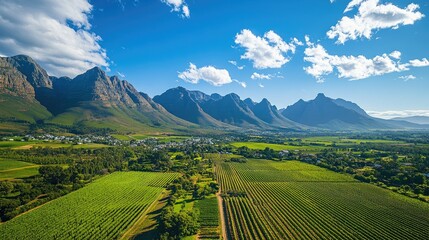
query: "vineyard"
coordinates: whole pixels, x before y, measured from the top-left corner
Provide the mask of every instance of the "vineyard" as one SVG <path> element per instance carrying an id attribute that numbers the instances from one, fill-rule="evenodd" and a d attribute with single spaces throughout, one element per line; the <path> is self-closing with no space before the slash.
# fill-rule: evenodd
<path id="1" fill-rule="evenodd" d="M 360 183 L 348 176 L 333 172 L 311 165 L 296 161 L 278 162 L 263 160 L 250 160 L 246 163 L 230 163 L 217 161 L 216 174 L 221 187 L 227 224 L 227 233 L 231 239 L 426 239 L 429 234 L 429 205 L 424 203 L 369 184 Z"/>
<path id="2" fill-rule="evenodd" d="M 134 222 L 160 195 L 164 188 L 163 187 L 179 175 L 175 173 L 155 173 L 133 172 L 117 172 L 97 180 L 86 187 L 83 188 L 51 202 L 22 216 L 17 217 L 1 225 L 0 226 L 0 236 L 4 239 L 118 239 Z"/>
<path id="3" fill-rule="evenodd" d="M 199 236 L 200 239 L 219 239 L 220 234 L 219 221 L 219 210 L 218 205 L 217 198 L 213 197 L 212 198 L 208 198 L 197 201 L 194 207 L 199 210 L 200 213 L 199 222 L 201 226 Z"/>

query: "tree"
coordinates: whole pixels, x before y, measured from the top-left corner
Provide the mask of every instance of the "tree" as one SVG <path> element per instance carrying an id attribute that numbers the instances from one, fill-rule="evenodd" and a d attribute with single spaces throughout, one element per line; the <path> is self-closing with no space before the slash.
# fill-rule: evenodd
<path id="1" fill-rule="evenodd" d="M 65 183 L 69 182 L 70 178 L 69 174 L 60 166 L 42 166 L 39 168 L 39 172 L 44 179 L 46 181 L 52 184 L 58 184 Z"/>
<path id="2" fill-rule="evenodd" d="M 180 212 L 175 212 L 173 207 L 169 206 L 164 209 L 161 214 L 159 225 L 160 232 L 162 232 L 161 239 L 180 239 L 186 236 L 190 236 L 196 234 L 199 228 L 198 217 L 198 213 L 194 211 L 181 210 Z"/>

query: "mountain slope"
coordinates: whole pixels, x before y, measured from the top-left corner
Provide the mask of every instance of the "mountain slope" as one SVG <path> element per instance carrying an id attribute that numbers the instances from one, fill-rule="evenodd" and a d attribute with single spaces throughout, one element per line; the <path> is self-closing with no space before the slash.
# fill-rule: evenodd
<path id="1" fill-rule="evenodd" d="M 427 116 L 411 116 L 409 117 L 399 117 L 391 119 L 391 120 L 400 121 L 406 121 L 411 123 L 420 124 L 429 124 L 429 117 Z"/>
<path id="2" fill-rule="evenodd" d="M 217 120 L 229 124 L 236 126 L 241 127 L 264 129 L 272 129 L 272 127 L 262 121 L 263 120 L 258 119 L 247 105 L 247 104 L 242 101 L 238 95 L 231 93 L 217 100 L 215 100 L 212 98 L 207 101 L 201 103 L 201 106 L 204 111 Z"/>
<path id="3" fill-rule="evenodd" d="M 137 91 L 130 83 L 120 80 L 117 76 L 109 77 L 98 66 L 72 79 L 65 77 L 52 77 L 31 58 L 23 55 L 0 58 L 0 121 L 22 121 L 30 123 L 41 122 L 70 126 L 81 126 L 97 128 L 106 128 L 127 131 L 165 131 L 173 129 L 183 130 L 189 128 L 196 128 L 196 125 L 176 117 L 171 114 L 145 94 Z"/>
<path id="4" fill-rule="evenodd" d="M 91 127 L 102 127 L 124 130 L 152 129 L 157 128 L 172 128 L 191 127 L 192 124 L 176 117 L 167 112 L 163 107 L 155 103 L 146 94 L 138 92 L 130 83 L 121 80 L 115 76 L 111 77 L 107 76 L 100 68 L 96 67 L 76 77 L 72 80 L 68 79 L 58 79 L 54 80 L 54 86 L 56 86 L 56 81 L 59 81 L 57 90 L 59 95 L 63 97 L 61 105 L 58 109 L 62 108 L 61 113 L 54 117 L 50 122 L 60 124 L 70 125 L 78 123 L 82 123 Z"/>
<path id="5" fill-rule="evenodd" d="M 318 94 L 316 98 L 307 102 L 300 100 L 296 103 L 286 108 L 282 113 L 283 116 L 296 122 L 310 126 L 336 130 L 358 130 L 381 129 L 391 128 L 390 127 L 362 113 L 357 105 L 343 100 L 334 100 L 322 94 Z"/>
<path id="6" fill-rule="evenodd" d="M 175 116 L 186 120 L 190 122 L 198 124 L 203 126 L 220 127 L 228 125 L 218 121 L 203 111 L 203 110 L 198 103 L 203 102 L 209 100 L 210 96 L 198 91 L 189 91 L 182 87 L 178 87 L 176 88 L 170 89 L 160 95 L 153 98 L 154 101 L 160 104 L 168 111 Z"/>
<path id="7" fill-rule="evenodd" d="M 256 117 L 257 117 L 266 123 L 267 123 L 274 126 L 285 128 L 296 128 L 298 129 L 302 127 L 298 124 L 288 119 L 282 115 L 280 113 L 275 106 L 271 105 L 271 103 L 265 98 L 259 103 L 255 103 L 249 99 L 247 99 L 244 101 L 247 105 L 252 110 Z"/>
<path id="8" fill-rule="evenodd" d="M 51 114 L 40 102 L 36 100 L 36 96 L 34 88 L 27 80 L 27 77 L 21 73 L 11 61 L 11 58 L 0 57 L 0 121 L 23 121 L 31 123 L 34 123 L 41 120 L 49 118 Z"/>

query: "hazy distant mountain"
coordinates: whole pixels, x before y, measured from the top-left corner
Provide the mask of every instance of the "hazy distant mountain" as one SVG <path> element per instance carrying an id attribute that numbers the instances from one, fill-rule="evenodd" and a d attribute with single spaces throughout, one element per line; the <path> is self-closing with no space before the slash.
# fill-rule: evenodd
<path id="1" fill-rule="evenodd" d="M 182 87 L 179 87 L 168 90 L 159 96 L 154 97 L 154 100 L 164 106 L 170 112 L 176 116 L 204 126 L 227 126 L 245 127 L 251 129 L 269 130 L 278 129 L 301 129 L 303 126 L 288 119 L 281 115 L 275 106 L 272 106 L 268 100 L 264 98 L 259 104 L 250 99 L 241 100 L 237 94 L 232 93 L 225 96 L 214 94 L 209 95 L 199 91 L 189 91 Z"/>
<path id="2" fill-rule="evenodd" d="M 417 124 L 429 124 L 429 117 L 427 116 L 411 116 L 409 117 L 399 117 L 391 119 L 392 120 L 405 121 Z"/>
<path id="3" fill-rule="evenodd" d="M 218 100 L 210 99 L 207 101 L 201 103 L 201 106 L 204 111 L 214 118 L 218 120 L 235 126 L 244 127 L 248 127 L 264 129 L 265 128 L 271 128 L 261 120 L 257 118 L 248 106 L 242 101 L 238 95 L 232 93 L 223 97 Z"/>
<path id="4" fill-rule="evenodd" d="M 273 126 L 287 128 L 296 128 L 298 129 L 303 127 L 299 124 L 288 119 L 281 114 L 275 106 L 271 105 L 271 104 L 265 97 L 261 102 L 257 103 L 253 102 L 251 99 L 247 99 L 244 101 L 257 117 L 266 123 L 267 123 Z"/>
<path id="5" fill-rule="evenodd" d="M 282 111 L 282 115 L 291 120 L 309 126 L 340 130 L 367 129 L 380 129 L 389 128 L 375 119 L 370 117 L 356 104 L 340 99 L 335 100 L 327 97 L 323 94 L 319 93 L 314 100 L 306 101 L 301 100 Z"/>
<path id="6" fill-rule="evenodd" d="M 155 96 L 153 100 L 158 103 L 162 105 L 165 109 L 177 117 L 184 119 L 190 122 L 198 124 L 204 126 L 208 126 L 217 127 L 226 126 L 225 124 L 215 119 L 203 111 L 199 104 L 206 101 L 211 100 L 210 96 L 198 91 L 189 91 L 182 87 L 176 87 L 178 88 L 169 89 L 164 93 L 158 96 Z"/>

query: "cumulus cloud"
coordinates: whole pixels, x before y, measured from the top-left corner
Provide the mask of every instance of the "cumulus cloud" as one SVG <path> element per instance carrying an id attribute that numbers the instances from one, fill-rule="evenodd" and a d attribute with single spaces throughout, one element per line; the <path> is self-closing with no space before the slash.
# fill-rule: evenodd
<path id="1" fill-rule="evenodd" d="M 178 12 L 180 15 L 181 16 L 185 18 L 190 18 L 190 11 L 188 6 L 184 0 L 160 0 L 164 3 L 171 7 L 171 10 L 175 12 Z"/>
<path id="2" fill-rule="evenodd" d="M 409 63 L 402 64 L 398 58 L 402 55 L 399 51 L 395 51 L 389 54 L 383 54 L 379 56 L 375 56 L 374 58 L 367 58 L 363 55 L 355 56 L 346 56 L 330 55 L 322 45 L 312 43 L 308 37 L 306 37 L 306 41 L 307 47 L 304 52 L 305 56 L 304 61 L 311 63 L 312 66 L 304 67 L 304 70 L 310 75 L 316 78 L 319 82 L 323 82 L 323 76 L 330 74 L 336 70 L 339 78 L 344 78 L 354 80 L 364 79 L 372 76 L 376 76 L 394 72 L 400 72 L 408 70 L 410 66 L 417 67 L 429 66 L 427 59 L 418 60 L 420 59 L 411 60 Z"/>
<path id="3" fill-rule="evenodd" d="M 237 69 L 242 70 L 243 70 L 245 66 L 243 65 L 241 66 L 240 67 L 236 61 L 231 60 L 227 62 L 229 62 L 229 63 L 237 67 Z"/>
<path id="4" fill-rule="evenodd" d="M 389 56 L 395 59 L 400 59 L 401 57 L 401 52 L 397 51 L 393 51 L 393 52 L 389 54 Z"/>
<path id="5" fill-rule="evenodd" d="M 235 43 L 244 48 L 245 52 L 240 58 L 249 60 L 253 62 L 253 67 L 258 69 L 275 68 L 279 68 L 290 61 L 290 57 L 283 55 L 289 53 L 294 54 L 297 46 L 304 45 L 297 38 L 293 38 L 290 43 L 286 43 L 282 38 L 273 31 L 269 31 L 265 33 L 262 37 L 254 35 L 249 29 L 244 29 L 236 35 L 235 39 Z"/>
<path id="6" fill-rule="evenodd" d="M 355 40 L 363 37 L 370 39 L 374 31 L 382 29 L 396 29 L 403 25 L 411 25 L 425 16 L 422 13 L 418 11 L 419 5 L 412 3 L 405 8 L 401 8 L 392 4 L 393 3 L 380 4 L 378 0 L 354 0 L 349 3 L 344 12 L 348 12 L 352 10 L 356 7 L 358 7 L 358 13 L 351 18 L 345 15 L 334 27 L 333 25 L 326 35 L 331 39 L 337 38 L 337 44 L 343 44 L 349 40 Z"/>
<path id="7" fill-rule="evenodd" d="M 405 76 L 400 76 L 399 78 L 404 80 L 406 82 L 407 81 L 416 79 L 417 78 L 413 75 L 407 75 Z"/>
<path id="8" fill-rule="evenodd" d="M 268 80 L 271 79 L 272 75 L 268 74 L 260 74 L 255 72 L 251 75 L 251 79 L 255 80 L 258 79 L 264 79 Z"/>
<path id="9" fill-rule="evenodd" d="M 379 118 L 388 119 L 399 117 L 421 116 L 425 116 L 429 117 L 429 110 L 403 110 L 401 111 L 367 111 L 367 113 L 371 116 Z"/>
<path id="10" fill-rule="evenodd" d="M 30 1 L 24 0 L 0 0 L 0 54 L 10 56 L 20 54 L 25 54 L 30 56 L 43 66 L 51 75 L 72 77 L 85 71 L 86 70 L 95 66 L 100 66 L 108 68 L 109 64 L 106 52 L 100 45 L 101 37 L 91 31 L 91 25 L 89 22 L 89 16 L 93 8 L 91 4 L 86 0 L 65 1 L 51 0 Z"/>
<path id="11" fill-rule="evenodd" d="M 179 72 L 178 77 L 186 82 L 194 84 L 198 84 L 200 80 L 205 81 L 214 86 L 221 86 L 233 82 L 228 71 L 224 69 L 218 69 L 212 66 L 206 66 L 199 68 L 191 62 L 189 68 L 183 72 Z"/>
<path id="12" fill-rule="evenodd" d="M 260 83 L 257 85 L 261 88 L 264 88 L 264 85 Z"/>
<path id="13" fill-rule="evenodd" d="M 429 62 L 428 59 L 424 58 L 420 60 L 418 59 L 410 60 L 409 64 L 414 67 L 424 67 L 429 66 Z"/>

